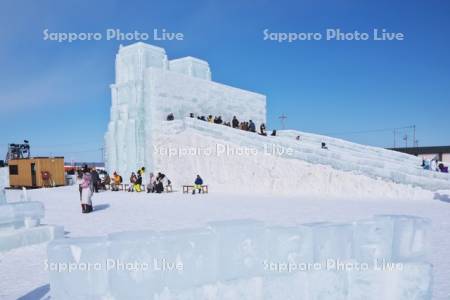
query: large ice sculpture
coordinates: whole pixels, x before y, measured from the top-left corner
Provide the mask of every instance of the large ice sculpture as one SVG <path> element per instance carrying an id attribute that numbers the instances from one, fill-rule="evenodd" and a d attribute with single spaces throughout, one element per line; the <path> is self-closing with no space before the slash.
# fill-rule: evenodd
<path id="1" fill-rule="evenodd" d="M 424 250 L 428 242 L 429 221 L 420 217 L 387 215 L 355 222 L 351 224 L 315 223 L 290 227 L 266 226 L 259 221 L 243 220 L 212 222 L 206 228 L 161 232 L 142 231 L 111 234 L 106 238 L 67 239 L 50 243 L 48 247 L 49 262 L 55 265 L 72 265 L 74 272 L 50 270 L 51 293 L 54 299 L 95 299 L 103 297 L 109 299 L 184 299 L 188 300 L 217 299 L 364 299 L 431 299 L 432 267 L 426 261 Z M 100 269 L 78 270 L 79 265 L 98 265 Z M 371 259 L 382 259 L 374 264 Z M 286 264 L 293 267 L 286 270 Z"/>
<path id="2" fill-rule="evenodd" d="M 116 82 L 111 85 L 111 99 L 110 120 L 105 138 L 105 156 L 106 166 L 109 172 L 117 171 L 125 177 L 138 168 L 144 166 L 149 170 L 153 170 L 154 164 L 153 160 L 154 142 L 163 122 L 169 113 L 173 113 L 176 119 L 182 119 L 192 113 L 199 115 L 221 115 L 224 120 L 231 120 L 234 114 L 244 119 L 251 119 L 257 123 L 265 122 L 266 116 L 266 98 L 262 95 L 228 86 L 211 81 L 211 72 L 207 62 L 193 57 L 186 57 L 169 61 L 164 49 L 139 42 L 131 45 L 120 48 L 116 58 Z"/>

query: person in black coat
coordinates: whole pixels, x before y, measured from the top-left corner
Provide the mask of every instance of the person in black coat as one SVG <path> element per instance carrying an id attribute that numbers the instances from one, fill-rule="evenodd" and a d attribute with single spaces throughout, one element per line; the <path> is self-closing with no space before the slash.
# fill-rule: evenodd
<path id="1" fill-rule="evenodd" d="M 100 178 L 98 173 L 95 168 L 92 168 L 91 172 L 91 178 L 95 193 L 98 193 L 99 191 Z"/>
<path id="2" fill-rule="evenodd" d="M 232 127 L 235 128 L 239 128 L 239 120 L 235 117 L 237 116 L 233 116 L 232 123 Z"/>
<path id="3" fill-rule="evenodd" d="M 263 122 L 260 126 L 260 135 L 266 136 L 267 135 L 266 130 L 265 124 Z"/>
<path id="4" fill-rule="evenodd" d="M 251 132 L 256 132 L 256 128 L 255 123 L 251 120 L 249 120 L 248 130 Z"/>

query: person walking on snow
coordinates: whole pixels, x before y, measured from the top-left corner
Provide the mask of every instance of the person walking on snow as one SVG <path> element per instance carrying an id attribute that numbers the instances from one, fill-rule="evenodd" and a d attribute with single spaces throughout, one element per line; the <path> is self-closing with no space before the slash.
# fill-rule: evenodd
<path id="1" fill-rule="evenodd" d="M 194 186 L 193 193 L 191 194 L 195 194 L 195 190 L 198 190 L 199 193 L 203 192 L 202 191 L 203 180 L 202 179 L 199 174 L 198 176 L 197 174 L 197 176 L 194 182 Z"/>

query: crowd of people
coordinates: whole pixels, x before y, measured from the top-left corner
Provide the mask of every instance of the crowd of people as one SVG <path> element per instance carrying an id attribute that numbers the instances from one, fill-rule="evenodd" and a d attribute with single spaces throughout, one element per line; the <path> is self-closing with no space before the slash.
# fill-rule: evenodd
<path id="1" fill-rule="evenodd" d="M 239 121 L 237 117 L 233 116 L 232 120 L 229 122 L 224 122 L 222 121 L 222 117 L 220 116 L 213 117 L 212 115 L 209 115 L 207 119 L 203 116 L 198 116 L 197 119 L 210 122 L 211 123 L 220 124 L 245 131 L 253 132 L 265 136 L 267 136 L 266 127 L 264 123 L 261 123 L 259 127 L 259 131 L 257 133 L 256 125 L 253 121 L 254 120 L 243 121 Z M 273 130 L 271 135 L 276 137 L 276 130 Z M 191 112 L 190 117 L 192 118 L 196 117 Z"/>
<path id="2" fill-rule="evenodd" d="M 266 127 L 264 123 L 261 123 L 259 127 L 259 131 L 257 131 L 256 125 L 253 120 L 243 121 L 239 121 L 235 115 L 231 121 L 223 121 L 222 116 L 218 116 L 208 115 L 209 116 L 200 115 L 196 116 L 194 113 L 190 113 L 189 116 L 191 118 L 196 118 L 199 120 L 211 123 L 218 124 L 246 131 L 257 133 L 264 136 L 267 136 Z M 166 118 L 167 121 L 173 121 L 175 118 L 172 112 Z M 271 136 L 276 136 L 276 130 L 272 130 Z"/>
<path id="3" fill-rule="evenodd" d="M 445 173 L 449 173 L 448 166 L 446 166 L 441 162 L 439 161 L 437 157 L 436 157 L 429 160 L 428 159 L 424 159 L 422 160 L 422 164 L 421 166 L 426 170 L 435 171 Z"/>
<path id="4" fill-rule="evenodd" d="M 93 211 L 92 196 L 100 190 L 108 190 L 115 191 L 124 190 L 125 183 L 124 185 L 122 176 L 115 171 L 111 178 L 105 170 L 98 170 L 94 167 L 90 168 L 85 164 L 82 168 L 77 170 L 77 182 L 79 190 L 82 213 L 89 213 Z M 143 167 L 134 172 L 132 172 L 130 177 L 127 192 L 134 192 L 161 193 L 165 191 L 172 191 L 171 180 L 164 174 L 159 172 L 155 175 L 151 171 L 147 177 L 145 167 Z M 196 190 L 200 193 L 202 192 L 203 179 L 198 174 L 194 180 L 193 193 L 194 195 Z"/>

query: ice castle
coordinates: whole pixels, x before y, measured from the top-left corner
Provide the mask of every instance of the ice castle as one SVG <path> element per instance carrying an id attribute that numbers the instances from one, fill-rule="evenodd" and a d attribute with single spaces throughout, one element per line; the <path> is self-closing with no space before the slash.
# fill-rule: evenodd
<path id="1" fill-rule="evenodd" d="M 121 46 L 116 56 L 115 65 L 116 74 L 115 83 L 111 85 L 111 95 L 112 99 L 110 115 L 110 120 L 105 138 L 105 158 L 106 166 L 109 172 L 117 171 L 126 176 L 140 167 L 144 166 L 149 170 L 154 169 L 153 149 L 155 134 L 161 129 L 168 114 L 173 113 L 176 119 L 187 117 L 191 113 L 198 115 L 221 115 L 224 120 L 231 120 L 234 114 L 238 114 L 240 118 L 247 120 L 251 119 L 257 123 L 266 122 L 266 97 L 260 94 L 232 87 L 212 81 L 210 67 L 208 62 L 189 56 L 177 59 L 169 60 L 165 49 L 140 42 L 127 46 Z"/>

